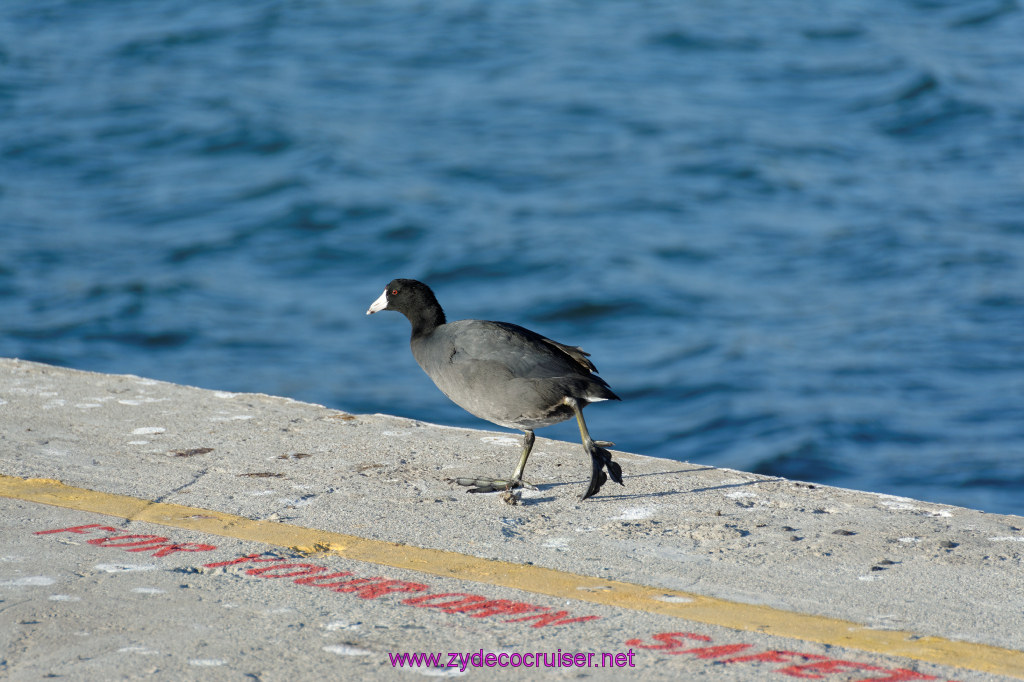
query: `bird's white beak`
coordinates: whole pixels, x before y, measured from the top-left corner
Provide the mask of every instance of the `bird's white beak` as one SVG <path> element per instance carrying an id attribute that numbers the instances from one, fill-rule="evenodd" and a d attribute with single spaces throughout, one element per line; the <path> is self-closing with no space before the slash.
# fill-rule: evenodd
<path id="1" fill-rule="evenodd" d="M 388 304 L 387 295 L 387 290 L 385 290 L 371 305 L 365 314 L 369 315 L 386 309 Z"/>

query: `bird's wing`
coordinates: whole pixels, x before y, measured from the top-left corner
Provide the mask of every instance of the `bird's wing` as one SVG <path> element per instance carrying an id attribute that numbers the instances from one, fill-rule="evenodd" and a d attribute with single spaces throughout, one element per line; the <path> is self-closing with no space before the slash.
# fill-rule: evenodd
<path id="1" fill-rule="evenodd" d="M 451 364 L 468 363 L 483 363 L 502 367 L 515 376 L 522 378 L 560 377 L 570 375 L 589 375 L 597 370 L 581 348 L 561 344 L 520 326 L 503 322 L 473 321 L 472 334 L 459 334 L 456 342 L 452 344 L 453 353 L 449 360 Z"/>

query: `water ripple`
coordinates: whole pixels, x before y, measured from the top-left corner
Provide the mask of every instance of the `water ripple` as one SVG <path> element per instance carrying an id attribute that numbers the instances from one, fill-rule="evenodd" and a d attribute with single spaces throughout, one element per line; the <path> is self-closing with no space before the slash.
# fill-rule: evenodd
<path id="1" fill-rule="evenodd" d="M 416 276 L 434 285 L 450 317 L 502 318 L 587 349 L 623 402 L 588 407 L 592 431 L 628 450 L 1021 514 L 1024 360 L 1024 200 L 1020 186 L 1024 141 L 1024 13 L 1016 0 L 836 4 L 808 13 L 806 3 L 786 0 L 752 10 L 750 3 L 507 3 L 280 3 L 270 0 L 193 5 L 160 0 L 135 5 L 94 0 L 9 0 L 0 14 L 0 336 L 0 354 L 102 371 L 131 373 L 230 391 L 278 393 L 358 412 L 390 412 L 449 424 L 487 426 L 444 400 L 409 358 L 407 323 L 395 316 L 364 317 L 366 307 L 393 276 Z M 574 441 L 572 423 L 543 434 Z"/>

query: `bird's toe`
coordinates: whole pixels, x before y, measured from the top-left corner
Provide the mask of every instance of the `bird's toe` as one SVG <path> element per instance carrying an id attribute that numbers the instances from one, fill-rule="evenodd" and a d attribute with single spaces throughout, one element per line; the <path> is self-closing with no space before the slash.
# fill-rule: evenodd
<path id="1" fill-rule="evenodd" d="M 466 492 L 475 493 L 487 493 L 512 490 L 518 488 L 526 488 L 532 490 L 537 490 L 536 486 L 521 479 L 499 479 L 482 476 L 475 477 L 461 477 L 450 480 L 458 485 L 471 488 Z"/>

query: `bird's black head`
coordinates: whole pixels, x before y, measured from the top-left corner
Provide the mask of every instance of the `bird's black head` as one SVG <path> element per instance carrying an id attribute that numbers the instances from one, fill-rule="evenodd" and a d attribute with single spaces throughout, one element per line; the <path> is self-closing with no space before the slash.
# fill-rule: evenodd
<path id="1" fill-rule="evenodd" d="M 428 333 L 438 326 L 446 323 L 444 313 L 433 292 L 428 286 L 416 280 L 408 279 L 394 279 L 387 286 L 382 294 L 371 305 L 367 311 L 368 315 L 384 310 L 398 311 L 405 315 L 413 325 L 413 334 Z"/>

